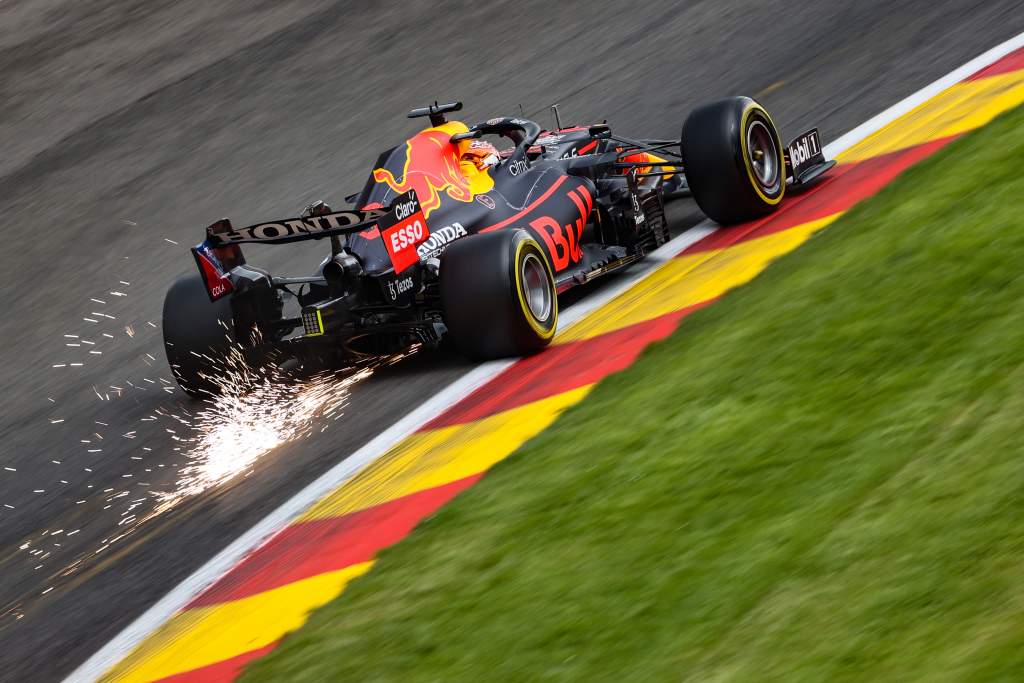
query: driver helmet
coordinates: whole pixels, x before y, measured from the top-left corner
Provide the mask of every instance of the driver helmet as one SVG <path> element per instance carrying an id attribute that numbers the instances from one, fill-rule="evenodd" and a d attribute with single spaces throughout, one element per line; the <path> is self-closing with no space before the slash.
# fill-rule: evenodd
<path id="1" fill-rule="evenodd" d="M 462 155 L 461 160 L 471 162 L 476 166 L 476 168 L 482 171 L 495 166 L 499 163 L 499 156 L 497 148 L 488 141 L 479 139 L 474 139 Z"/>

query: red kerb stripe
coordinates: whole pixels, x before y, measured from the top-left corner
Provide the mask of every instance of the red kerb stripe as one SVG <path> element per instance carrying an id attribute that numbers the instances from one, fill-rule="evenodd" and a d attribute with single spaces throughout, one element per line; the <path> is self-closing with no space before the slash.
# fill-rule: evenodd
<path id="1" fill-rule="evenodd" d="M 741 242 L 775 233 L 849 209 L 858 202 L 875 194 L 904 170 L 934 153 L 954 139 L 947 137 L 874 158 L 840 165 L 831 170 L 822 181 L 801 193 L 785 199 L 779 211 L 761 219 L 720 229 L 684 250 L 681 255 L 688 255 L 699 252 L 724 248 Z"/>
<path id="2" fill-rule="evenodd" d="M 589 384 L 628 367 L 646 346 L 671 334 L 686 315 L 710 303 L 709 301 L 611 332 L 590 338 L 552 346 L 540 353 L 518 361 L 492 381 L 474 392 L 422 428 L 426 430 L 470 422 Z"/>
<path id="3" fill-rule="evenodd" d="M 279 644 L 275 642 L 267 646 L 209 665 L 161 679 L 156 683 L 227 683 L 235 680 L 241 673 L 245 665 L 254 660 L 259 658 L 273 650 Z"/>
<path id="4" fill-rule="evenodd" d="M 977 80 L 988 77 L 1008 73 L 1013 71 L 1024 70 L 1024 48 L 1020 48 L 988 66 L 969 76 L 966 81 Z"/>
<path id="5" fill-rule="evenodd" d="M 187 608 L 206 606 L 242 598 L 320 574 L 371 560 L 382 549 L 402 539 L 422 520 L 476 481 L 481 474 L 437 487 L 415 493 L 366 509 L 342 516 L 300 522 L 290 525 L 268 543 L 246 558 L 212 586 L 190 603 Z"/>

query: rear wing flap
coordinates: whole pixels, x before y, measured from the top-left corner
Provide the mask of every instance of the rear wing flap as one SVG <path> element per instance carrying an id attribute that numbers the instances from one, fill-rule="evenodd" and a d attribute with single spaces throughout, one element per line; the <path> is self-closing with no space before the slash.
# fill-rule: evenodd
<path id="1" fill-rule="evenodd" d="M 245 243 L 281 244 L 311 239 L 320 239 L 334 235 L 350 234 L 368 229 L 391 211 L 381 209 L 367 209 L 343 211 L 311 216 L 286 219 L 258 224 L 243 228 L 234 229 L 229 219 L 222 219 L 207 228 L 206 243 L 212 248 Z"/>
<path id="2" fill-rule="evenodd" d="M 261 223 L 236 230 L 226 217 L 207 227 L 205 240 L 191 249 L 211 301 L 215 301 L 234 291 L 230 270 L 245 263 L 240 246 L 245 243 L 268 244 L 279 244 L 351 234 L 364 231 L 384 222 L 390 223 L 420 209 L 414 190 L 410 191 L 396 198 L 389 209 L 375 208 L 342 211 Z"/>

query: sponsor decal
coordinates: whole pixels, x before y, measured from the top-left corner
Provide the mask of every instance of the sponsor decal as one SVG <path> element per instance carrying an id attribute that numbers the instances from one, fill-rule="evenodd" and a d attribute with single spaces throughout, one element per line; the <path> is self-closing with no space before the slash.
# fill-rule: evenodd
<path id="1" fill-rule="evenodd" d="M 210 235 L 211 241 L 218 244 L 226 244 L 249 241 L 270 241 L 297 238 L 307 235 L 313 235 L 334 229 L 347 227 L 374 220 L 386 214 L 385 210 L 371 209 L 364 211 L 346 211 L 260 224 L 227 232 L 223 232 Z"/>
<path id="2" fill-rule="evenodd" d="M 634 216 L 634 221 L 636 225 L 640 225 L 645 221 L 645 216 L 642 210 L 637 196 L 634 194 L 632 197 L 633 210 Z"/>
<path id="3" fill-rule="evenodd" d="M 377 168 L 371 173 L 376 183 L 386 183 L 396 194 L 402 194 L 415 189 L 424 216 L 428 218 L 432 211 L 440 206 L 444 195 L 456 201 L 471 202 L 477 192 L 490 190 L 494 185 L 489 176 L 483 176 L 488 184 L 484 187 L 474 186 L 461 170 L 457 147 L 451 143 L 452 129 L 427 129 L 416 134 L 406 142 L 404 165 L 398 178 L 388 168 Z"/>
<path id="4" fill-rule="evenodd" d="M 519 159 L 508 162 L 507 167 L 510 174 L 517 177 L 519 174 L 524 173 L 529 169 L 529 163 L 524 159 Z"/>
<path id="5" fill-rule="evenodd" d="M 191 249 L 200 272 L 203 278 L 206 289 L 211 301 L 215 301 L 232 292 L 234 288 L 229 276 L 225 273 L 222 264 L 206 241 Z"/>
<path id="6" fill-rule="evenodd" d="M 644 222 L 645 218 L 639 199 L 637 177 L 638 173 L 638 169 L 635 165 L 627 172 L 627 185 L 629 190 L 632 206 L 632 211 L 635 224 L 638 226 Z"/>
<path id="7" fill-rule="evenodd" d="M 397 302 L 402 295 L 413 290 L 414 286 L 414 282 L 412 276 L 407 276 L 404 278 L 387 281 L 386 290 L 392 302 Z"/>
<path id="8" fill-rule="evenodd" d="M 483 205 L 487 208 L 491 210 L 496 209 L 496 204 L 494 200 L 488 195 L 477 195 L 475 199 L 479 203 Z"/>
<path id="9" fill-rule="evenodd" d="M 397 202 L 393 208 L 396 219 L 401 220 L 413 215 L 418 209 L 417 203 L 414 198 L 404 201 Z"/>
<path id="10" fill-rule="evenodd" d="M 560 158 L 562 159 L 573 158 L 590 153 L 597 147 L 597 141 L 595 140 L 581 146 L 575 146 L 563 153 Z"/>
<path id="11" fill-rule="evenodd" d="M 390 226 L 383 222 L 380 226 L 380 233 L 390 258 L 396 275 L 419 261 L 416 247 L 431 236 L 425 218 L 416 197 L 415 191 L 411 190 L 395 202 L 393 214 L 389 216 L 388 221 L 394 221 Z"/>
<path id="12" fill-rule="evenodd" d="M 536 140 L 535 144 L 539 145 L 543 145 L 554 144 L 560 141 L 565 135 L 548 134 L 541 137 Z"/>
<path id="13" fill-rule="evenodd" d="M 575 188 L 567 194 L 579 212 L 579 217 L 572 223 L 564 226 L 549 216 L 543 216 L 533 220 L 529 224 L 540 237 L 546 246 L 556 272 L 561 272 L 573 264 L 579 263 L 582 258 L 582 235 L 593 206 L 593 197 L 582 188 Z"/>
<path id="14" fill-rule="evenodd" d="M 416 248 L 420 259 L 424 259 L 433 257 L 437 255 L 451 242 L 467 235 L 467 231 L 461 223 L 456 222 L 451 225 L 432 231 L 429 237 Z"/>
<path id="15" fill-rule="evenodd" d="M 504 118 L 498 117 L 500 118 L 493 118 L 486 121 L 486 125 L 487 125 L 491 126 L 496 125 L 504 121 Z"/>
<path id="16" fill-rule="evenodd" d="M 794 176 L 798 176 L 801 168 L 814 163 L 824 162 L 824 156 L 820 144 L 820 140 L 817 128 L 812 130 L 800 136 L 789 145 L 788 150 L 789 157 Z"/>

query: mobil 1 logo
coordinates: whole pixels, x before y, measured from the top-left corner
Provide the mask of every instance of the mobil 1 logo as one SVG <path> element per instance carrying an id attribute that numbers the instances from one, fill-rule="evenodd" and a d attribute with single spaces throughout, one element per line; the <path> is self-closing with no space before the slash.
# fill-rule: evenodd
<path id="1" fill-rule="evenodd" d="M 820 141 L 818 130 L 812 129 L 796 138 L 788 147 L 788 154 L 794 180 L 798 181 L 802 171 L 824 162 L 824 156 Z"/>

